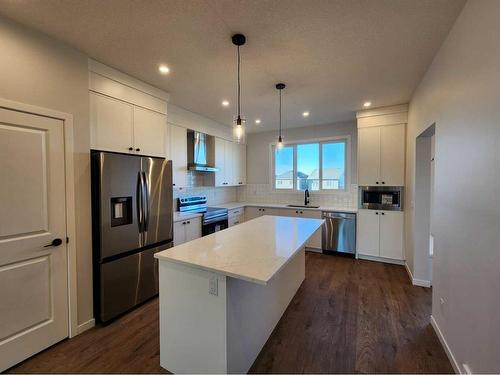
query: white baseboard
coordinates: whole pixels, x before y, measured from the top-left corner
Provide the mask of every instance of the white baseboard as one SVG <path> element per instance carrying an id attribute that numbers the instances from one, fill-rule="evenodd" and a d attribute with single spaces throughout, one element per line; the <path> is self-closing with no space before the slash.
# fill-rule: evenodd
<path id="1" fill-rule="evenodd" d="M 357 254 L 357 258 L 360 259 L 374 261 L 382 262 L 387 263 L 400 265 L 404 265 L 406 261 L 402 260 L 394 259 L 380 257 L 367 255 L 361 254 Z"/>
<path id="2" fill-rule="evenodd" d="M 430 320 L 431 324 L 435 331 L 437 336 L 445 351 L 451 363 L 454 370 L 456 374 L 462 374 L 463 372 L 461 370 L 459 365 L 454 356 L 443 335 L 442 332 L 439 327 L 433 316 L 431 314 Z"/>
<path id="3" fill-rule="evenodd" d="M 89 329 L 95 326 L 95 319 L 93 318 L 77 326 L 76 333 L 76 335 L 80 334 Z"/>
<path id="4" fill-rule="evenodd" d="M 413 275 L 407 263 L 405 261 L 405 267 L 411 282 L 412 282 L 412 285 L 431 288 L 431 282 L 428 280 L 417 279 L 413 277 Z"/>

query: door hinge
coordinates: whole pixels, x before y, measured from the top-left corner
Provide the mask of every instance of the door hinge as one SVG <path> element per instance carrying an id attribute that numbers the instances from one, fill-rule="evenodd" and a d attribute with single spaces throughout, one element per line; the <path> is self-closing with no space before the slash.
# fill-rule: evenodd
<path id="1" fill-rule="evenodd" d="M 69 243 L 69 237 L 66 237 L 66 243 Z"/>

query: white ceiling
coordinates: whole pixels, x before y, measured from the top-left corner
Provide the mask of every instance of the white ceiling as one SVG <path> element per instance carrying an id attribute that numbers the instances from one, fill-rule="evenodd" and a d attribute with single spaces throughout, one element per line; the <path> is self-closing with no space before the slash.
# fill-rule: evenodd
<path id="1" fill-rule="evenodd" d="M 287 84 L 284 94 L 284 128 L 329 123 L 351 119 L 365 100 L 371 100 L 375 107 L 407 102 L 462 8 L 465 0 L 160 0 L 2 0 L 0 7 L 1 14 L 62 40 L 102 62 L 169 92 L 173 103 L 225 124 L 230 124 L 236 109 L 236 51 L 230 40 L 232 33 L 241 32 L 247 36 L 247 44 L 242 47 L 242 114 L 248 118 L 249 132 L 276 129 L 278 120 L 278 93 L 274 86 L 280 81 Z M 161 63 L 167 64 L 172 72 L 167 76 L 159 75 L 157 67 Z M 230 107 L 222 108 L 222 98 L 231 101 Z M 305 109 L 311 112 L 310 118 L 304 119 L 301 114 Z M 256 118 L 262 118 L 261 126 L 253 124 Z"/>

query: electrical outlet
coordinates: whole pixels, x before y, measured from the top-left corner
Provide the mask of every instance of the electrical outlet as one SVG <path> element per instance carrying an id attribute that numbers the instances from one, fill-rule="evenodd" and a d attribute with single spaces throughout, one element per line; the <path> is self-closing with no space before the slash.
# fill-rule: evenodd
<path id="1" fill-rule="evenodd" d="M 213 275 L 215 276 L 211 276 L 209 280 L 209 294 L 211 294 L 215 296 L 218 296 L 218 280 L 217 276 Z"/>

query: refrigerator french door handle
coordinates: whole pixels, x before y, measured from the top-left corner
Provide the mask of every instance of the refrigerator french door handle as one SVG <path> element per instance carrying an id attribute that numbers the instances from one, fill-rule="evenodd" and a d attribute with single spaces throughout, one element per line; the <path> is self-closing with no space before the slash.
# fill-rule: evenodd
<path id="1" fill-rule="evenodd" d="M 137 212 L 138 222 L 139 232 L 142 233 L 143 231 L 143 222 L 144 218 L 143 213 L 143 181 L 141 172 L 138 172 L 137 194 Z"/>
<path id="2" fill-rule="evenodd" d="M 147 232 L 148 230 L 149 225 L 150 205 L 149 188 L 146 173 L 142 172 L 144 184 L 143 186 L 144 202 L 143 206 L 144 214 L 144 231 Z"/>

